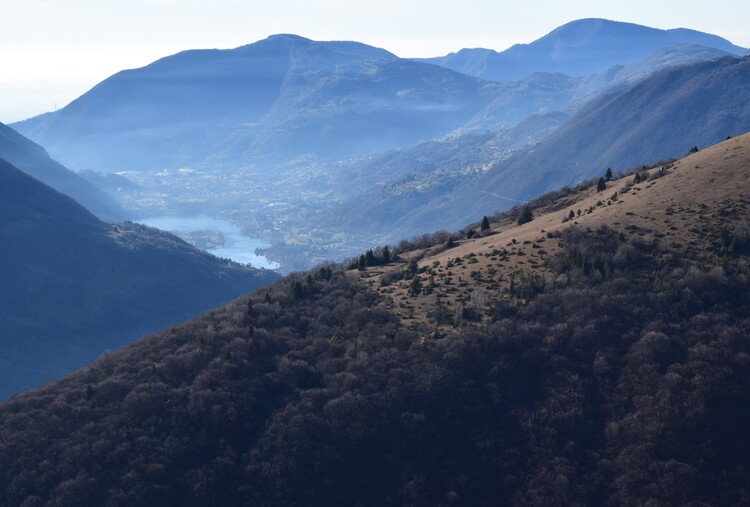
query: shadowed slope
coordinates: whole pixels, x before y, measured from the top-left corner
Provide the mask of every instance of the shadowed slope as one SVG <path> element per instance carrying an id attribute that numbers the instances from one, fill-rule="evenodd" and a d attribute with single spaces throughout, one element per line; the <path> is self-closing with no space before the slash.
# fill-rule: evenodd
<path id="1" fill-rule="evenodd" d="M 9 127 L 0 123 L 0 157 L 8 161 L 28 174 L 61 192 L 72 197 L 104 221 L 116 221 L 126 219 L 125 212 L 108 195 L 98 188 L 80 177 L 50 158 L 46 151 L 40 146 L 27 139 Z"/>
<path id="2" fill-rule="evenodd" d="M 276 274 L 247 268 L 206 254 L 169 234 L 128 222 L 114 226 L 100 221 L 73 200 L 37 181 L 0 159 L 0 277 L 0 351 L 0 400 L 12 393 L 62 375 L 90 361 L 104 350 L 121 346 L 148 332 L 157 330 L 229 300 L 277 278 Z"/>

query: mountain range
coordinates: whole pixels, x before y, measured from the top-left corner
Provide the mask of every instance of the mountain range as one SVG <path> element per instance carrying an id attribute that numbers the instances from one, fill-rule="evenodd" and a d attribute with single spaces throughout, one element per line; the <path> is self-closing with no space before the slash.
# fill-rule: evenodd
<path id="1" fill-rule="evenodd" d="M 496 188 L 520 189 L 525 199 L 549 189 L 595 177 L 608 167 L 620 171 L 661 159 L 681 157 L 693 146 L 704 147 L 750 130 L 750 59 L 726 58 L 670 68 L 619 92 L 590 102 L 566 123 L 532 150 L 496 168 L 495 174 L 504 174 L 492 186 Z M 518 177 L 522 170 L 527 177 L 523 183 Z"/>
<path id="2" fill-rule="evenodd" d="M 407 147 L 457 132 L 507 129 L 533 114 L 562 110 L 569 113 L 604 90 L 626 85 L 668 65 L 739 53 L 743 50 L 716 36 L 684 29 L 665 31 L 624 23 L 587 19 L 565 25 L 528 46 L 516 46 L 496 56 L 519 67 L 499 83 L 490 81 L 498 76 L 474 72 L 471 65 L 451 65 L 451 58 L 423 61 L 401 59 L 384 50 L 353 42 L 319 42 L 286 33 L 231 50 L 191 50 L 164 58 L 144 67 L 115 74 L 60 110 L 13 124 L 21 133 L 46 147 L 55 158 L 75 170 L 118 171 L 163 169 L 198 166 L 236 170 L 241 167 L 264 172 L 293 163 L 352 159 Z"/>
<path id="3" fill-rule="evenodd" d="M 130 222 L 114 225 L 102 222 L 71 198 L 55 190 L 0 159 L 0 281 L 0 399 L 5 399 L 13 393 L 58 377 L 89 362 L 106 350 L 122 346 L 145 334 L 159 330 L 277 279 L 276 273 L 245 267 L 200 251 L 172 235 Z"/>
<path id="4" fill-rule="evenodd" d="M 115 170 L 139 170 L 199 164 L 209 158 L 213 163 L 247 164 L 256 159 L 294 158 L 315 149 L 321 154 L 362 153 L 408 144 L 426 138 L 442 135 L 478 112 L 491 98 L 487 83 L 440 67 L 399 59 L 385 51 L 352 42 L 316 42 L 293 35 L 278 35 L 237 49 L 188 51 L 167 57 L 141 69 L 125 71 L 112 76 L 61 110 L 13 125 L 25 135 L 44 144 L 56 158 L 76 169 Z"/>
<path id="5" fill-rule="evenodd" d="M 740 56 L 747 51 L 718 36 L 684 28 L 664 30 L 633 24 L 601 19 L 580 19 L 561 26 L 530 44 L 517 44 L 502 52 L 485 49 L 465 49 L 440 57 L 421 59 L 469 75 L 498 82 L 519 80 L 534 72 L 562 73 L 571 76 L 580 76 L 602 72 L 614 66 L 631 63 L 659 50 L 676 45 L 691 44 L 709 47 Z"/>

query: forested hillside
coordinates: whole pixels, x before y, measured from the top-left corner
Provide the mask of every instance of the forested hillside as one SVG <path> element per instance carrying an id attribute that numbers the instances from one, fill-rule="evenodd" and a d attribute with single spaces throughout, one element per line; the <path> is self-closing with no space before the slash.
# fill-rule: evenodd
<path id="1" fill-rule="evenodd" d="M 15 397 L 0 408 L 0 505 L 742 505 L 750 502 L 750 438 L 745 430 L 750 419 L 750 230 L 750 135 L 696 153 L 680 162 L 558 192 L 453 234 L 439 233 L 364 254 L 353 266 L 323 266 L 308 273 L 293 275 L 268 288 L 106 356 L 61 381 Z"/>

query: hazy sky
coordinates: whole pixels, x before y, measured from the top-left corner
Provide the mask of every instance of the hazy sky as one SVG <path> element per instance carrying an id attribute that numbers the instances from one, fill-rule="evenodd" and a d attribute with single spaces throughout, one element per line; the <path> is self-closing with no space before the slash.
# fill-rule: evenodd
<path id="1" fill-rule="evenodd" d="M 184 49 L 199 48 L 230 48 L 253 42 L 275 33 L 293 33 L 318 40 L 355 40 L 385 48 L 403 57 L 440 55 L 466 47 L 484 47 L 501 50 L 515 43 L 530 42 L 566 22 L 587 17 L 597 17 L 637 23 L 660 28 L 686 27 L 720 35 L 743 47 L 750 47 L 750 1 L 746 0 L 620 0 L 616 2 L 580 0 L 531 0 L 511 2 L 503 0 L 261 0 L 0 0 L 0 122 L 7 123 L 61 107 L 116 71 L 145 65 L 158 58 Z"/>

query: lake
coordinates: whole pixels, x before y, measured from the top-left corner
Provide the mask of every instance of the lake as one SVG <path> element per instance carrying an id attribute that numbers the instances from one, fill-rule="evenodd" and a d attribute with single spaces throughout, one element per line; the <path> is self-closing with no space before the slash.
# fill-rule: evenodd
<path id="1" fill-rule="evenodd" d="M 138 221 L 141 224 L 178 234 L 203 231 L 210 231 L 223 234 L 224 244 L 215 248 L 210 248 L 206 250 L 214 255 L 232 260 L 258 268 L 275 269 L 280 268 L 279 264 L 255 253 L 257 249 L 271 247 L 270 243 L 262 239 L 249 237 L 243 234 L 239 226 L 228 221 L 205 216 L 188 217 L 168 216 L 159 216 Z"/>

